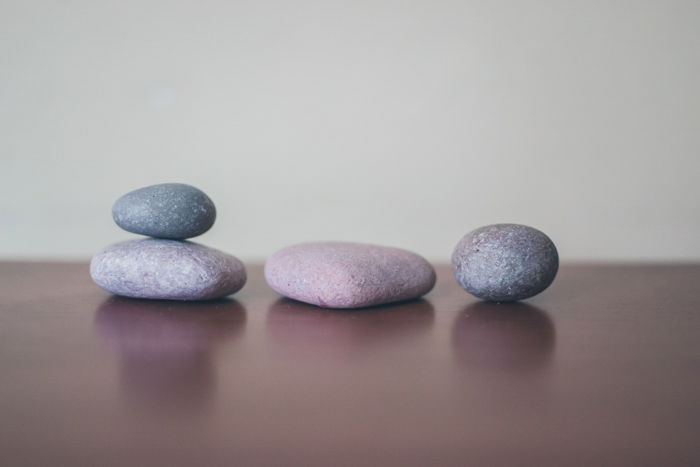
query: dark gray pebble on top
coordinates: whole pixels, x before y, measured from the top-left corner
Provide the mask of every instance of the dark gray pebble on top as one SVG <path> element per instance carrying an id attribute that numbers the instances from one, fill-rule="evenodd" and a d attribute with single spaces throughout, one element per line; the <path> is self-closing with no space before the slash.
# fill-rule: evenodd
<path id="1" fill-rule="evenodd" d="M 216 220 L 216 210 L 213 202 L 204 192 L 190 185 L 178 183 L 165 183 L 146 187 L 125 194 L 116 201 L 112 209 L 113 218 L 119 227 L 130 232 L 153 237 L 171 239 L 184 239 L 194 237 L 202 234 L 210 229 Z"/>

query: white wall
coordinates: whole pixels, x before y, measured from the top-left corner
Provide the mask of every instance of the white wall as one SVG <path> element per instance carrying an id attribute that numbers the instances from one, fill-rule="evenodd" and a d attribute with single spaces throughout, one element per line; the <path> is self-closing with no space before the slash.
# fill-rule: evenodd
<path id="1" fill-rule="evenodd" d="M 311 239 L 345 239 L 406 247 L 436 260 L 447 260 L 455 243 L 468 230 L 492 222 L 515 222 L 533 225 L 550 234 L 564 259 L 700 259 L 700 207 L 700 1 L 572 1 L 316 0 L 187 1 L 1 0 L 0 9 L 0 258 L 85 258 L 104 245 L 133 236 L 118 229 L 110 219 L 111 204 L 122 193 L 146 185 L 169 181 L 189 182 L 203 189 L 214 199 L 220 213 L 216 226 L 198 240 L 248 259 L 262 258 L 283 245 Z"/>

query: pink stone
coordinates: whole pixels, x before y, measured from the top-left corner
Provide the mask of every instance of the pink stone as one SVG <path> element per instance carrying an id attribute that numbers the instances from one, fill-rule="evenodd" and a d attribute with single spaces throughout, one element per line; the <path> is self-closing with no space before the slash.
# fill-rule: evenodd
<path id="1" fill-rule="evenodd" d="M 421 256 L 402 249 L 355 243 L 337 242 L 319 242 L 293 245 L 278 251 L 269 257 L 265 265 L 265 278 L 270 287 L 283 296 L 322 307 L 335 308 L 359 308 L 418 298 L 432 290 L 436 279 L 434 268 Z"/>

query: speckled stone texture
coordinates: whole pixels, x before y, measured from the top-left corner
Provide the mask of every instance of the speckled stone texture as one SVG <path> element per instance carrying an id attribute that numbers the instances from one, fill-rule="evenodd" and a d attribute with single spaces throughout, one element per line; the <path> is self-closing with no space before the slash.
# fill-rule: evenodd
<path id="1" fill-rule="evenodd" d="M 557 273 L 559 261 L 556 247 L 547 235 L 536 229 L 524 225 L 512 224 L 496 224 L 479 228 L 465 235 L 457 245 L 452 256 L 452 267 L 455 278 L 462 288 L 478 298 L 496 302 L 509 302 L 529 298 L 543 291 L 552 283 Z"/>
<path id="2" fill-rule="evenodd" d="M 322 307 L 333 308 L 359 308 L 418 298 L 432 290 L 436 278 L 434 268 L 421 256 L 402 249 L 355 243 L 337 242 L 320 242 L 294 245 L 278 251 L 269 257 L 265 265 L 265 278 L 272 289 L 286 297 Z"/>
<path id="3" fill-rule="evenodd" d="M 203 300 L 224 297 L 236 292 L 242 288 L 246 281 L 246 272 L 243 263 L 233 256 L 211 248 L 191 242 L 150 238 L 132 240 L 114 244 L 98 252 L 93 258 L 90 265 L 90 274 L 95 283 L 108 291 L 118 295 L 137 298 L 183 300 Z"/>
<path id="4" fill-rule="evenodd" d="M 184 239 L 194 237 L 202 234 L 210 229 L 216 220 L 216 210 L 213 202 L 204 192 L 192 186 L 178 183 L 166 183 L 145 187 L 125 194 L 115 202 L 112 211 L 114 221 L 122 228 L 127 231 L 138 234 L 161 238 L 178 239 Z"/>

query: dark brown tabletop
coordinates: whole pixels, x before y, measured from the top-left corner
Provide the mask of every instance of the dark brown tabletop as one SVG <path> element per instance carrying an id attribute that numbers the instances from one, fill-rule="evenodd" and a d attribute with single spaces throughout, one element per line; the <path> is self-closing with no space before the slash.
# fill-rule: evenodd
<path id="1" fill-rule="evenodd" d="M 0 263 L 0 464 L 4 466 L 160 466 L 234 465 L 239 466 L 489 466 L 596 465 L 667 466 L 700 465 L 700 265 L 565 265 L 550 290 L 522 304 L 500 305 L 478 302 L 456 286 L 447 267 L 438 267 L 438 285 L 424 300 L 358 311 L 325 310 L 280 298 L 265 285 L 260 266 L 249 267 L 249 284 L 232 300 L 203 303 L 152 302 L 113 297 L 90 282 L 86 264 L 46 263 Z"/>

